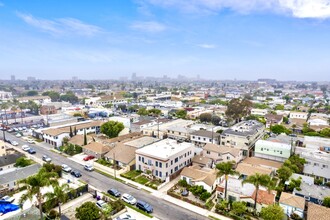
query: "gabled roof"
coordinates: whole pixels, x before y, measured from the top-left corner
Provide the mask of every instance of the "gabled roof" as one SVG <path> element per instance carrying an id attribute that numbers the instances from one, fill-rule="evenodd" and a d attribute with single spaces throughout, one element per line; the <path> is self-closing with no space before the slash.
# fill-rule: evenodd
<path id="1" fill-rule="evenodd" d="M 304 210 L 305 204 L 305 199 L 302 197 L 291 194 L 290 193 L 282 192 L 281 195 L 279 202 L 283 204 L 298 208 L 302 210 Z"/>
<path id="2" fill-rule="evenodd" d="M 186 167 L 182 170 L 181 175 L 181 176 L 185 176 L 191 178 L 193 182 L 203 182 L 209 186 L 213 186 L 213 185 L 217 178 L 216 171 L 214 170 L 208 170 L 210 171 L 203 170 L 197 166 L 192 166 L 190 167 Z"/>
<path id="3" fill-rule="evenodd" d="M 309 202 L 308 205 L 307 216 L 307 220 L 329 220 L 329 218 L 330 208 L 329 208 L 322 206 Z"/>
<path id="4" fill-rule="evenodd" d="M 115 147 L 110 150 L 106 155 L 105 153 L 105 157 L 112 159 L 115 157 L 115 160 L 120 162 L 124 164 L 128 164 L 135 159 L 135 152 L 137 149 L 137 148 L 123 144 L 124 143 L 117 143 Z"/>
<path id="5" fill-rule="evenodd" d="M 255 157 L 248 157 L 242 161 L 244 162 L 242 163 L 245 163 L 253 165 L 259 165 L 263 166 L 272 167 L 278 169 L 282 166 L 283 163 L 276 161 L 269 160 Z"/>
<path id="6" fill-rule="evenodd" d="M 207 151 L 210 151 L 223 154 L 228 153 L 234 156 L 235 157 L 239 156 L 240 151 L 241 151 L 240 149 L 224 146 L 222 146 L 210 143 L 207 143 L 204 147 L 203 149 Z"/>
<path id="7" fill-rule="evenodd" d="M 84 135 L 77 135 L 73 136 L 72 138 L 70 138 L 68 142 L 75 145 L 83 146 L 84 144 Z M 87 139 L 87 143 L 89 143 L 93 140 L 92 139 L 90 135 L 86 135 Z"/>
<path id="8" fill-rule="evenodd" d="M 96 142 L 92 142 L 82 147 L 85 149 L 87 149 L 94 152 L 99 154 L 103 154 L 109 152 L 110 148 L 106 146 L 103 145 L 103 144 Z"/>
<path id="9" fill-rule="evenodd" d="M 266 168 L 260 166 L 247 164 L 248 163 L 239 163 L 237 166 L 236 171 L 240 173 L 241 174 L 248 176 L 256 174 L 256 173 L 269 175 L 273 172 L 272 169 Z"/>
<path id="10" fill-rule="evenodd" d="M 191 133 L 191 135 L 194 135 L 204 137 L 212 138 L 213 136 L 213 138 L 217 138 L 221 135 L 220 134 L 215 132 L 204 130 L 198 130 Z"/>
<path id="11" fill-rule="evenodd" d="M 274 203 L 275 202 L 276 192 L 274 191 L 269 192 L 266 190 L 262 190 L 260 189 L 258 190 L 257 203 L 261 204 L 270 205 Z M 256 190 L 255 190 L 251 197 L 254 201 L 255 200 L 256 194 Z"/>

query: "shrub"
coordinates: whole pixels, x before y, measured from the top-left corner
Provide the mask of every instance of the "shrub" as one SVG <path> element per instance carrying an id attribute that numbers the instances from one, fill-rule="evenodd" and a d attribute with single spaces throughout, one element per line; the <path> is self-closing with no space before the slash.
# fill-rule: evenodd
<path id="1" fill-rule="evenodd" d="M 55 210 L 51 210 L 48 215 L 49 220 L 50 219 L 54 219 L 59 218 L 59 213 Z"/>
<path id="2" fill-rule="evenodd" d="M 179 186 L 183 187 L 187 187 L 188 186 L 188 182 L 187 184 L 186 180 L 179 180 L 178 183 Z"/>
<path id="3" fill-rule="evenodd" d="M 200 200 L 205 201 L 212 196 L 211 195 L 209 192 L 203 192 L 200 196 Z"/>

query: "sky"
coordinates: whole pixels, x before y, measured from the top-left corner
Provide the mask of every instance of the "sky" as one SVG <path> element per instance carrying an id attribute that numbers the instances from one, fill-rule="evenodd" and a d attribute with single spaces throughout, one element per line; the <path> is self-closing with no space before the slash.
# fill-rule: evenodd
<path id="1" fill-rule="evenodd" d="M 117 79 L 121 77 L 130 77 L 134 72 L 139 76 L 166 76 L 176 78 L 179 74 L 195 78 L 198 74 L 202 79 L 220 80 L 224 79 L 255 80 L 259 78 L 272 78 L 283 80 L 330 81 L 330 0 L 130 0 L 32 0 L 0 0 L 0 79 L 9 79 L 12 74 L 18 79 L 25 79 L 30 76 L 40 79 L 71 79 L 74 75 L 80 79 Z"/>

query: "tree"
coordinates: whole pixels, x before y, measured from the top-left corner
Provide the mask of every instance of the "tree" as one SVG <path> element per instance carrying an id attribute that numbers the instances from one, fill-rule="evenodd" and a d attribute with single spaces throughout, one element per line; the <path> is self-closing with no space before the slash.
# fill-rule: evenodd
<path id="1" fill-rule="evenodd" d="M 296 179 L 291 178 L 293 179 L 290 180 L 290 182 L 288 186 L 288 190 L 292 192 L 295 188 L 299 191 L 300 191 L 301 180 L 302 178 L 300 177 Z"/>
<path id="2" fill-rule="evenodd" d="M 323 205 L 326 207 L 330 208 L 330 197 L 325 197 L 323 201 Z"/>
<path id="3" fill-rule="evenodd" d="M 28 96 L 37 96 L 38 94 L 38 92 L 33 90 L 29 91 L 25 94 Z"/>
<path id="4" fill-rule="evenodd" d="M 211 122 L 212 118 L 212 114 L 208 113 L 202 113 L 199 117 L 200 121 L 203 122 Z"/>
<path id="5" fill-rule="evenodd" d="M 87 139 L 86 130 L 84 128 L 84 145 L 87 145 Z"/>
<path id="6" fill-rule="evenodd" d="M 77 135 L 77 129 L 75 125 L 74 130 L 74 135 Z"/>
<path id="7" fill-rule="evenodd" d="M 252 106 L 252 102 L 246 99 L 241 100 L 236 98 L 235 98 L 231 100 L 230 101 L 228 104 L 227 109 L 225 113 L 228 118 L 233 120 L 237 121 L 241 120 L 242 117 L 246 117 L 249 113 L 250 115 L 250 110 Z"/>
<path id="8" fill-rule="evenodd" d="M 278 104 L 275 106 L 275 110 L 284 110 L 284 105 Z"/>
<path id="9" fill-rule="evenodd" d="M 256 194 L 254 200 L 255 200 L 254 207 L 255 212 L 256 210 L 257 201 L 259 188 L 261 186 L 268 187 L 270 185 L 271 181 L 270 176 L 266 175 L 267 174 L 262 174 L 256 173 L 256 174 L 249 176 L 244 180 L 243 180 L 242 184 L 249 183 L 253 184 L 256 188 Z"/>
<path id="10" fill-rule="evenodd" d="M 78 98 L 72 91 L 68 91 L 65 95 L 61 95 L 60 98 L 63 102 L 64 101 L 69 102 L 73 104 L 78 102 Z"/>
<path id="11" fill-rule="evenodd" d="M 44 96 L 48 96 L 50 97 L 52 102 L 55 102 L 60 100 L 60 94 L 58 92 L 52 91 L 47 91 L 41 94 Z"/>
<path id="12" fill-rule="evenodd" d="M 228 175 L 230 175 L 239 174 L 233 168 L 234 164 L 236 164 L 232 161 L 228 161 L 230 162 L 223 162 L 216 165 L 216 167 L 218 170 L 217 176 L 220 176 L 225 175 L 225 197 L 223 198 L 227 199 L 227 187 Z"/>
<path id="13" fill-rule="evenodd" d="M 145 116 L 148 115 L 149 112 L 145 109 L 147 108 L 140 108 L 137 113 L 137 114 L 141 116 Z"/>
<path id="14" fill-rule="evenodd" d="M 21 157 L 17 159 L 15 165 L 15 167 L 24 167 L 28 166 L 32 164 L 32 161 L 24 157 Z"/>
<path id="15" fill-rule="evenodd" d="M 127 106 L 124 104 L 119 104 L 118 107 L 120 110 L 124 112 L 125 110 L 126 112 Z"/>
<path id="16" fill-rule="evenodd" d="M 28 200 L 32 201 L 34 196 L 36 196 L 38 202 L 40 214 L 40 219 L 43 219 L 43 212 L 42 208 L 43 196 L 41 192 L 42 188 L 45 187 L 52 185 L 56 185 L 58 183 L 56 178 L 58 177 L 58 174 L 54 172 L 47 172 L 45 168 L 41 168 L 38 173 L 34 175 L 22 180 L 21 182 L 26 184 L 27 188 L 27 192 L 20 197 L 19 203 L 22 209 L 24 201 Z"/>
<path id="17" fill-rule="evenodd" d="M 212 124 L 215 125 L 219 125 L 221 118 L 219 116 L 215 115 L 213 115 L 211 119 Z"/>
<path id="18" fill-rule="evenodd" d="M 8 110 L 9 106 L 9 103 L 7 102 L 2 102 L 1 105 L 1 109 L 3 109 L 5 113 L 6 124 L 8 125 L 7 108 Z"/>
<path id="19" fill-rule="evenodd" d="M 111 121 L 109 121 L 105 123 L 101 126 L 101 133 L 105 134 L 106 135 L 110 138 L 112 138 L 117 137 L 120 132 L 124 129 L 124 127 L 123 123 L 119 122 Z"/>
<path id="20" fill-rule="evenodd" d="M 282 220 L 284 216 L 284 213 L 283 208 L 278 205 L 274 204 L 272 205 L 270 205 L 267 207 L 262 208 L 261 213 L 260 212 L 261 217 L 265 220 Z"/>
<path id="21" fill-rule="evenodd" d="M 276 124 L 276 125 L 271 126 L 270 130 L 272 130 L 270 131 L 276 134 L 279 134 L 284 133 L 289 134 L 290 132 L 287 128 L 282 125 L 280 125 Z"/>
<path id="22" fill-rule="evenodd" d="M 324 137 L 330 137 L 330 128 L 325 128 L 320 131 L 320 135 Z"/>
<path id="23" fill-rule="evenodd" d="M 244 214 L 246 212 L 247 208 L 246 203 L 244 202 L 234 201 L 232 204 L 232 212 L 236 215 L 240 216 Z"/>
<path id="24" fill-rule="evenodd" d="M 61 185 L 57 185 L 53 188 L 53 192 L 49 192 L 44 195 L 47 199 L 48 200 L 53 200 L 52 205 L 55 203 L 56 204 L 58 204 L 59 210 L 59 216 L 61 216 L 61 204 L 65 203 L 67 201 L 68 197 L 68 193 L 69 189 L 70 189 L 68 184 L 65 184 Z"/>
<path id="25" fill-rule="evenodd" d="M 284 182 L 286 181 L 290 178 L 292 174 L 292 170 L 288 167 L 287 166 L 283 166 L 281 167 L 277 170 L 277 174 L 282 183 L 286 183 Z"/>
<path id="26" fill-rule="evenodd" d="M 131 106 L 127 109 L 131 112 L 134 112 L 138 110 L 139 108 L 139 106 L 137 105 L 133 105 Z"/>
<path id="27" fill-rule="evenodd" d="M 70 130 L 69 135 L 71 139 L 73 136 L 72 127 L 70 125 Z"/>
<path id="28" fill-rule="evenodd" d="M 11 109 L 11 111 L 15 112 L 13 114 L 15 122 L 16 125 L 16 115 L 17 107 L 16 106 L 12 106 Z"/>
<path id="29" fill-rule="evenodd" d="M 101 217 L 99 209 L 95 203 L 93 202 L 84 202 L 80 207 L 76 208 L 76 212 L 75 217 L 81 220 L 95 220 L 100 218 Z"/>
<path id="30" fill-rule="evenodd" d="M 180 118 L 185 119 L 187 115 L 187 111 L 183 109 L 179 110 L 177 110 L 175 114 L 176 116 L 176 117 Z"/>
<path id="31" fill-rule="evenodd" d="M 159 109 L 153 108 L 155 109 L 151 109 L 147 112 L 153 116 L 159 116 L 161 114 L 161 110 Z"/>

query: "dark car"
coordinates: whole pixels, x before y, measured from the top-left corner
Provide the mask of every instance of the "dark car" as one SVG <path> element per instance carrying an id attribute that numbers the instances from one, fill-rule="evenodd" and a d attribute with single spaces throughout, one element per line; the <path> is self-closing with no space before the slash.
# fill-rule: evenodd
<path id="1" fill-rule="evenodd" d="M 117 197 L 120 197 L 121 195 L 121 193 L 116 189 L 112 188 L 107 191 L 110 195 Z"/>
<path id="2" fill-rule="evenodd" d="M 136 204 L 137 207 L 142 210 L 148 213 L 152 213 L 153 211 L 153 207 L 149 204 L 146 202 L 139 200 L 138 200 Z"/>
<path id="3" fill-rule="evenodd" d="M 71 172 L 71 176 L 72 175 L 78 178 L 82 176 L 80 172 L 79 171 L 75 171 L 75 170 Z"/>
<path id="4" fill-rule="evenodd" d="M 29 152 L 27 153 L 34 154 L 36 153 L 35 149 L 31 148 L 27 151 Z"/>

